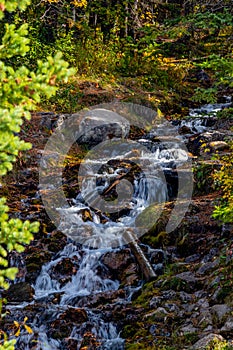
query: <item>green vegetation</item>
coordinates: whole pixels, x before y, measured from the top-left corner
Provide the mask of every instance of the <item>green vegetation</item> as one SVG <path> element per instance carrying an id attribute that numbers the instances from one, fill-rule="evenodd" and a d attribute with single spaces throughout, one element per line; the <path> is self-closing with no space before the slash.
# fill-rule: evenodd
<path id="1" fill-rule="evenodd" d="M 40 101 L 42 94 L 48 98 L 56 92 L 55 82 L 66 78 L 75 72 L 67 69 L 68 64 L 61 57 L 61 53 L 53 57 L 48 57 L 47 61 L 38 61 L 37 69 L 33 71 L 24 66 L 20 66 L 12 63 L 22 59 L 30 49 L 28 36 L 28 24 L 23 24 L 16 28 L 15 24 L 11 24 L 5 23 L 5 30 L 0 48 L 0 141 L 0 180 L 8 171 L 12 170 L 13 164 L 16 160 L 19 152 L 27 150 L 32 146 L 21 140 L 18 135 L 24 120 L 30 118 L 30 113 Z M 9 287 L 8 280 L 13 280 L 18 272 L 17 268 L 13 267 L 8 267 L 8 253 L 14 250 L 21 253 L 24 249 L 24 245 L 29 243 L 33 238 L 33 233 L 37 232 L 40 224 L 37 222 L 22 221 L 14 218 L 10 218 L 7 213 L 9 210 L 5 198 L 0 198 L 0 263 L 1 267 L 0 276 L 0 287 L 6 289 Z M 29 2 L 26 0 L 20 1 L 6 1 L 0 4 L 0 19 L 3 19 L 5 13 L 9 14 L 18 7 L 21 10 L 25 9 Z M 4 334 L 4 344 L 0 345 L 0 349 L 6 349 L 10 350 L 14 348 L 15 340 L 7 341 Z"/>
<path id="2" fill-rule="evenodd" d="M 222 190 L 223 194 L 220 204 L 216 207 L 213 216 L 218 219 L 225 223 L 233 223 L 233 144 L 231 144 L 230 153 L 220 158 L 222 165 L 221 169 L 214 174 L 214 178 L 217 184 Z"/>
<path id="3" fill-rule="evenodd" d="M 217 6 L 215 0 L 203 4 L 198 1 L 181 1 L 177 3 L 156 3 L 152 1 L 135 0 L 121 1 L 71 1 L 45 0 L 40 2 L 33 0 L 30 7 L 24 12 L 18 10 L 14 15 L 8 14 L 0 25 L 9 24 L 15 25 L 15 33 L 22 24 L 28 23 L 29 38 L 31 39 L 30 49 L 24 57 L 12 57 L 8 60 L 15 66 L 25 65 L 30 69 L 35 69 L 38 59 L 46 59 L 49 55 L 53 56 L 57 50 L 62 52 L 65 60 L 72 66 L 76 68 L 76 74 L 65 84 L 60 84 L 55 97 L 49 102 L 44 97 L 41 101 L 41 106 L 64 112 L 73 112 L 83 107 L 82 99 L 83 95 L 79 87 L 83 81 L 95 82 L 99 88 L 112 88 L 118 92 L 119 97 L 126 92 L 130 101 L 143 101 L 153 106 L 160 107 L 164 113 L 185 114 L 180 102 L 191 98 L 199 103 L 216 101 L 217 97 L 232 87 L 232 10 L 230 1 L 224 0 Z"/>

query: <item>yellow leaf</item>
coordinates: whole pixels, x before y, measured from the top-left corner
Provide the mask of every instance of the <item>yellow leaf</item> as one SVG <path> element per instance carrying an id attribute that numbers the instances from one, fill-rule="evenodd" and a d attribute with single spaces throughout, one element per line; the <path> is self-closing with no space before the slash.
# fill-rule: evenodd
<path id="1" fill-rule="evenodd" d="M 20 328 L 18 328 L 17 333 L 16 331 L 15 335 L 17 338 L 20 334 Z"/>
<path id="2" fill-rule="evenodd" d="M 31 327 L 29 327 L 29 326 L 25 324 L 24 327 L 29 334 L 32 334 L 33 333 L 33 329 L 32 331 Z"/>
<path id="3" fill-rule="evenodd" d="M 14 324 L 17 328 L 20 327 L 19 323 L 16 321 L 14 321 Z"/>
<path id="4" fill-rule="evenodd" d="M 27 315 L 26 317 L 25 317 L 23 322 L 25 323 L 28 319 Z"/>

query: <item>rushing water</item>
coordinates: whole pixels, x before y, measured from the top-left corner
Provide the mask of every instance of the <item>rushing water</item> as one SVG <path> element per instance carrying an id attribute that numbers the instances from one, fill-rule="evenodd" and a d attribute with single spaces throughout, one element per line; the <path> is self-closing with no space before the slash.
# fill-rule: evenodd
<path id="1" fill-rule="evenodd" d="M 142 159 L 141 168 L 146 164 L 146 171 L 140 172 L 137 167 L 132 171 L 132 162 L 125 163 L 115 157 L 115 161 L 111 163 L 111 156 L 105 153 L 103 158 L 94 161 L 90 157 L 85 165 L 85 171 L 88 175 L 84 182 L 82 190 L 73 201 L 73 206 L 69 208 L 58 208 L 61 215 L 61 221 L 60 228 L 74 239 L 68 241 L 67 245 L 57 254 L 53 260 L 43 266 L 34 286 L 35 290 L 35 299 L 32 304 L 41 302 L 46 307 L 35 318 L 30 326 L 37 335 L 37 345 L 32 349 L 43 350 L 55 350 L 63 349 L 62 341 L 50 337 L 49 324 L 68 308 L 83 307 L 87 315 L 87 320 L 73 327 L 69 338 L 77 340 L 77 349 L 80 349 L 84 335 L 88 331 L 95 337 L 99 344 L 98 349 L 107 350 L 119 350 L 124 349 L 124 341 L 116 324 L 105 320 L 104 313 L 85 306 L 85 301 L 89 297 L 104 292 L 117 291 L 120 285 L 120 281 L 114 280 L 98 272 L 105 269 L 100 259 L 106 253 L 119 251 L 121 245 L 125 243 L 122 239 L 122 232 L 125 227 L 135 227 L 135 220 L 140 213 L 152 203 L 162 203 L 176 196 L 167 183 L 167 178 L 163 173 L 170 172 L 178 165 L 185 164 L 188 158 L 184 148 L 180 147 L 180 138 L 173 134 L 175 129 L 166 124 L 166 128 L 162 125 L 153 130 L 138 141 L 139 145 L 135 157 L 135 145 L 125 147 L 126 151 L 123 158 L 128 159 L 138 158 Z M 105 193 L 119 177 L 128 179 L 122 189 L 124 194 L 118 198 L 118 214 L 113 206 L 112 215 L 108 216 L 94 209 L 96 197 L 99 193 Z M 206 130 L 208 117 L 220 109 L 231 105 L 228 99 L 225 104 L 207 105 L 197 110 L 192 110 L 188 119 L 179 123 L 179 126 L 187 125 L 192 132 L 202 132 Z M 66 284 L 61 284 L 54 276 L 54 267 L 66 258 L 72 259 L 77 262 L 77 271 Z M 16 348 L 25 350 L 30 349 L 29 344 L 32 339 L 33 335 L 23 333 L 18 339 Z M 133 291 L 140 287 L 140 283 L 135 287 L 126 287 L 126 300 L 122 299 L 119 303 L 129 301 Z M 56 305 L 49 302 L 50 295 L 60 295 L 59 301 Z M 19 305 L 10 305 L 11 312 L 16 312 L 25 307 L 25 304 Z M 85 210 L 91 219 L 87 222 L 83 217 Z M 99 171 L 93 171 L 93 163 L 98 164 Z M 19 265 L 23 262 L 19 259 L 11 262 Z M 80 246 L 80 240 L 83 234 L 84 246 Z M 74 241 L 77 234 L 79 244 Z M 108 212 L 111 206 L 108 202 Z M 154 250 L 148 248 L 149 253 Z M 119 186 L 118 190 L 120 194 L 121 189 Z"/>

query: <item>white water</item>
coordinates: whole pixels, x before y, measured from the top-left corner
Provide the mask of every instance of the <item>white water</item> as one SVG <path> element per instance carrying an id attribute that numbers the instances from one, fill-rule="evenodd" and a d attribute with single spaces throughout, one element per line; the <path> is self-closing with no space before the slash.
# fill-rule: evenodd
<path id="1" fill-rule="evenodd" d="M 222 110 L 222 109 L 230 107 L 232 105 L 232 101 L 231 97 L 225 96 L 226 101 L 225 103 L 207 104 L 195 109 L 191 109 L 189 113 L 189 118 L 181 121 L 180 127 L 184 125 L 190 128 L 192 132 L 201 133 L 206 131 L 208 127 L 207 128 L 208 119 L 211 117 L 215 117 L 218 111 Z"/>

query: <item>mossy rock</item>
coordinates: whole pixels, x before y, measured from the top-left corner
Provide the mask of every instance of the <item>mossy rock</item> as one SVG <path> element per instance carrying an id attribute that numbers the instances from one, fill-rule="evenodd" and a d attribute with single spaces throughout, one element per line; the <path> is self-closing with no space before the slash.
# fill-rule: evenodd
<path id="1" fill-rule="evenodd" d="M 133 301 L 133 306 L 138 306 L 142 307 L 147 308 L 149 307 L 149 303 L 152 297 L 156 295 L 159 295 L 159 288 L 158 290 L 155 286 L 155 282 L 154 281 L 146 283 L 140 291 L 140 294 L 136 295 L 136 297 Z"/>
<path id="2" fill-rule="evenodd" d="M 162 204 L 152 205 L 146 208 L 137 218 L 135 223 L 137 228 L 142 232 L 148 231 L 141 238 L 141 243 L 148 244 L 153 247 L 163 246 L 169 244 L 169 236 L 166 231 L 166 226 L 169 220 L 172 208 L 171 208 L 173 204 L 167 203 L 166 205 Z"/>

